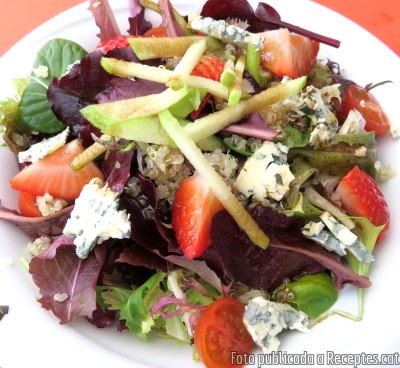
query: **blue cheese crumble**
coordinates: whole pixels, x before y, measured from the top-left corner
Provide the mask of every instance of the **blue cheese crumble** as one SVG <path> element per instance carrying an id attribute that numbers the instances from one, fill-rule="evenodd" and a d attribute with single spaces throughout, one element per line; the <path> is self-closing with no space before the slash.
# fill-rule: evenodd
<path id="1" fill-rule="evenodd" d="M 302 229 L 302 234 L 306 237 L 321 245 L 323 247 L 328 250 L 336 253 L 341 256 L 345 256 L 346 254 L 345 248 L 347 247 L 342 243 L 329 232 L 324 230 L 325 226 L 323 222 L 319 222 L 310 222 L 305 225 Z"/>
<path id="2" fill-rule="evenodd" d="M 246 162 L 241 170 L 234 186 L 239 191 L 248 198 L 250 198 L 263 204 L 268 204 L 268 197 L 279 202 L 289 192 L 290 185 L 295 178 L 291 172 L 287 160 L 287 147 L 279 143 L 266 141 Z"/>
<path id="3" fill-rule="evenodd" d="M 19 152 L 18 157 L 20 163 L 27 162 L 35 163 L 36 162 L 65 145 L 71 128 L 67 127 L 64 131 L 52 137 L 45 139 L 38 143 L 32 145 L 27 151 Z"/>
<path id="4" fill-rule="evenodd" d="M 193 13 L 189 14 L 189 27 L 194 30 L 212 36 L 225 42 L 237 44 L 241 46 L 246 46 L 251 43 L 258 51 L 264 47 L 264 38 L 260 34 L 256 34 L 249 32 L 238 26 L 229 23 L 223 20 L 218 20 L 208 17 L 203 17 Z"/>
<path id="5" fill-rule="evenodd" d="M 257 345 L 262 348 L 264 354 L 266 354 L 278 351 L 280 342 L 277 336 L 283 329 L 297 330 L 303 332 L 309 332 L 307 326 L 309 321 L 308 317 L 305 313 L 296 310 L 288 304 L 279 303 L 268 300 L 262 297 L 256 297 L 249 302 L 245 309 L 243 321 L 248 331 Z"/>
<path id="6" fill-rule="evenodd" d="M 129 238 L 131 230 L 131 226 L 128 215 L 125 210 L 121 211 L 118 210 L 119 200 L 119 193 L 113 191 L 99 179 L 95 178 L 85 185 L 80 195 L 75 202 L 75 206 L 65 227 L 63 233 L 68 236 L 73 237 L 77 255 L 81 258 L 86 258 L 96 244 L 100 244 L 106 240 L 113 238 L 120 239 L 125 238 Z"/>
<path id="7" fill-rule="evenodd" d="M 315 146 L 315 148 L 324 147 L 330 144 L 335 136 L 338 129 L 338 122 L 336 116 L 325 102 L 329 100 L 329 99 L 324 100 L 322 92 L 323 91 L 313 86 L 308 86 L 300 96 L 300 97 L 296 111 L 300 116 L 308 116 L 311 120 L 311 124 L 313 128 L 311 133 L 309 142 L 311 146 Z M 332 92 L 327 93 L 331 94 Z"/>
<path id="8" fill-rule="evenodd" d="M 374 261 L 374 257 L 368 250 L 360 241 L 356 235 L 345 226 L 337 222 L 335 218 L 328 212 L 324 211 L 320 216 L 321 219 L 331 232 L 343 245 L 346 248 L 363 264 L 369 263 Z"/>

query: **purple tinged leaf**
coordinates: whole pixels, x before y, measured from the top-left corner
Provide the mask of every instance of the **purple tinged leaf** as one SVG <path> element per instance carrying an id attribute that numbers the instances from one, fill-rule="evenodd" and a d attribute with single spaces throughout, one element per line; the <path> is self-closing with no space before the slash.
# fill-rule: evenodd
<path id="1" fill-rule="evenodd" d="M 160 8 L 162 17 L 162 25 L 165 29 L 168 37 L 176 37 L 185 35 L 184 31 L 177 21 L 174 15 L 172 6 L 170 0 L 159 0 L 158 4 Z"/>
<path id="2" fill-rule="evenodd" d="M 153 316 L 159 311 L 162 318 L 167 319 L 187 313 L 191 314 L 190 315 L 189 319 L 191 330 L 194 331 L 194 328 L 201 314 L 206 307 L 205 305 L 200 305 L 189 303 L 186 298 L 186 294 L 184 294 L 182 298 L 177 298 L 173 296 L 164 296 L 160 297 L 150 310 L 150 314 Z M 173 306 L 175 307 L 174 311 L 168 311 L 169 306 Z"/>
<path id="3" fill-rule="evenodd" d="M 250 115 L 242 122 L 236 124 L 232 124 L 222 130 L 225 132 L 227 132 L 239 134 L 251 137 L 258 138 L 265 140 L 272 140 L 276 137 L 278 133 L 267 125 L 265 121 L 262 117 L 260 113 L 257 112 Z"/>
<path id="4" fill-rule="evenodd" d="M 100 39 L 100 41 L 104 41 L 122 35 L 116 21 L 115 17 L 108 0 L 90 0 L 90 3 L 88 9 L 92 12 L 95 22 L 98 27 L 100 31 L 97 35 Z"/>
<path id="5" fill-rule="evenodd" d="M 47 236 L 53 238 L 61 235 L 70 214 L 73 208 L 73 205 L 65 208 L 57 213 L 44 217 L 25 217 L 12 210 L 5 208 L 0 205 L 0 219 L 13 223 L 23 230 L 32 240 L 43 236 Z"/>
<path id="6" fill-rule="evenodd" d="M 150 269 L 158 269 L 164 272 L 171 272 L 176 268 L 170 263 L 154 252 L 149 250 L 137 243 L 132 242 L 129 246 L 127 246 L 116 261 L 122 263 L 126 263 L 130 265 L 137 266 L 147 267 Z"/>
<path id="7" fill-rule="evenodd" d="M 135 152 L 134 150 L 130 150 L 126 152 L 121 152 L 116 149 L 111 151 L 109 155 L 102 162 L 102 169 L 107 178 L 106 182 L 111 190 L 115 192 L 121 193 L 124 191 L 125 185 L 130 176 L 131 167 Z"/>
<path id="8" fill-rule="evenodd" d="M 151 22 L 145 20 L 145 11 L 144 7 L 140 4 L 140 0 L 129 0 L 129 5 L 130 15 L 131 15 L 128 19 L 130 27 L 127 32 L 131 35 L 143 35 L 148 29 L 152 28 Z"/>
<path id="9" fill-rule="evenodd" d="M 117 100 L 126 99 L 160 93 L 164 91 L 166 88 L 165 84 L 163 84 L 147 80 L 141 79 L 137 79 L 133 80 L 125 78 L 113 78 L 108 84 L 108 88 L 103 92 L 97 95 L 95 99 L 97 103 L 111 102 Z"/>
<path id="10" fill-rule="evenodd" d="M 29 270 L 35 283 L 39 288 L 41 297 L 39 301 L 45 309 L 52 311 L 62 324 L 66 323 L 72 320 L 74 315 L 92 318 L 93 313 L 96 309 L 96 292 L 95 288 L 102 267 L 104 263 L 107 251 L 105 246 L 96 246 L 86 259 L 79 258 L 76 254 L 76 249 L 72 238 L 62 235 L 43 252 L 38 256 L 33 258 L 30 263 Z M 66 299 L 57 300 L 57 295 L 64 295 Z"/>
<path id="11" fill-rule="evenodd" d="M 254 17 L 254 11 L 252 7 L 247 0 L 237 0 L 233 1 L 227 0 L 208 0 L 204 5 L 200 14 L 205 17 L 210 17 L 216 19 L 225 19 L 229 17 L 240 17 L 247 18 Z"/>
<path id="12" fill-rule="evenodd" d="M 48 102 L 51 109 L 57 118 L 62 122 L 72 127 L 74 136 L 78 135 L 85 125 L 83 117 L 80 113 L 80 109 L 90 104 L 99 102 L 99 100 L 104 99 L 112 101 L 125 98 L 134 97 L 147 94 L 151 94 L 166 87 L 157 83 L 140 81 L 136 86 L 133 81 L 125 82 L 129 79 L 123 78 L 118 78 L 106 72 L 100 64 L 102 56 L 101 50 L 96 52 L 92 52 L 83 57 L 79 63 L 73 65 L 69 73 L 59 79 L 54 78 L 47 91 Z M 131 48 L 118 48 L 108 51 L 107 56 L 126 61 L 139 61 Z M 158 65 L 159 60 L 152 60 L 151 65 Z M 91 142 L 90 134 L 85 136 L 87 142 Z M 130 88 L 126 90 L 122 91 L 126 84 L 130 84 Z"/>
<path id="13" fill-rule="evenodd" d="M 229 17 L 234 17 L 243 21 L 247 21 L 250 26 L 249 31 L 257 33 L 282 28 L 286 28 L 290 31 L 328 45 L 335 47 L 340 47 L 340 41 L 324 36 L 281 20 L 279 14 L 274 8 L 267 4 L 260 2 L 255 12 L 247 0 L 239 0 L 235 1 L 225 0 L 209 0 L 204 4 L 201 15 L 214 18 L 215 19 L 226 19 Z"/>
<path id="14" fill-rule="evenodd" d="M 255 11 L 255 15 L 259 18 L 263 19 L 264 18 L 268 19 L 271 17 L 281 21 L 281 17 L 278 11 L 274 8 L 268 4 L 260 2 L 257 7 Z"/>
<path id="15" fill-rule="evenodd" d="M 214 287 L 222 294 L 224 293 L 224 287 L 220 278 L 215 271 L 211 269 L 209 265 L 203 260 L 194 260 L 196 259 L 188 260 L 185 256 L 173 255 L 163 257 L 168 261 L 189 270 L 193 271 L 197 274 L 204 280 Z"/>
<path id="16" fill-rule="evenodd" d="M 92 313 L 92 317 L 88 318 L 89 322 L 93 324 L 98 328 L 103 328 L 107 327 L 111 325 L 115 322 L 117 311 L 111 310 L 113 311 L 109 310 L 103 311 L 99 305 L 98 304 L 96 310 Z"/>
<path id="17" fill-rule="evenodd" d="M 253 287 L 272 290 L 281 285 L 285 278 L 292 279 L 305 273 L 316 274 L 328 270 L 334 274 L 335 286 L 340 289 L 347 283 L 360 287 L 367 287 L 371 284 L 369 280 L 354 273 L 340 263 L 338 258 L 313 242 L 306 239 L 301 235 L 301 228 L 302 222 L 297 219 L 288 217 L 269 208 L 257 205 L 251 212 L 254 219 L 270 238 L 270 243 L 267 249 L 263 250 L 253 245 L 232 219 L 225 211 L 221 211 L 215 215 L 211 225 L 213 242 L 213 247 L 219 254 L 235 281 L 240 281 Z"/>

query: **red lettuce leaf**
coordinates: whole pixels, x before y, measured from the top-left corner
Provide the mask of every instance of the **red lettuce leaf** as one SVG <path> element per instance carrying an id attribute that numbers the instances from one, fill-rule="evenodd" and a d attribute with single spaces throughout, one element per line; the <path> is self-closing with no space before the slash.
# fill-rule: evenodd
<path id="1" fill-rule="evenodd" d="M 247 0 L 237 0 L 233 1 L 225 0 L 208 0 L 204 5 L 200 14 L 205 17 L 210 17 L 216 19 L 225 19 L 229 17 L 237 17 L 250 18 L 254 17 L 254 11 L 252 7 Z"/>
<path id="2" fill-rule="evenodd" d="M 268 4 L 260 2 L 257 7 L 255 11 L 255 14 L 258 18 L 265 19 L 275 18 L 277 20 L 281 20 L 281 17 L 278 11 L 274 8 Z"/>
<path id="3" fill-rule="evenodd" d="M 79 258 L 76 254 L 76 249 L 72 238 L 62 235 L 54 241 L 51 246 L 38 256 L 33 258 L 30 263 L 29 271 L 32 275 L 33 281 L 39 288 L 41 297 L 39 301 L 42 305 L 42 307 L 52 312 L 59 320 L 61 324 L 71 321 L 74 315 L 84 316 L 90 318 L 96 309 L 96 284 L 102 267 L 105 261 L 107 250 L 106 246 L 102 245 L 96 246 L 86 259 Z M 64 301 L 55 301 L 54 295 L 64 293 L 69 297 Z"/>
<path id="4" fill-rule="evenodd" d="M 140 4 L 140 0 L 129 0 L 130 17 L 128 19 L 130 27 L 127 32 L 131 35 L 143 35 L 148 29 L 152 28 L 151 22 L 145 20 L 145 11 L 144 7 Z"/>
<path id="5" fill-rule="evenodd" d="M 277 136 L 278 132 L 269 127 L 264 120 L 259 112 L 251 114 L 242 121 L 238 123 L 232 124 L 222 130 L 226 132 L 234 133 L 248 136 L 258 138 L 265 140 L 273 140 Z"/>
<path id="6" fill-rule="evenodd" d="M 108 40 L 117 36 L 121 35 L 121 33 L 108 0 L 100 0 L 102 1 L 94 0 L 90 0 L 90 3 L 88 9 L 92 12 L 95 22 L 98 27 L 100 31 L 97 35 L 100 39 L 100 41 Z"/>
<path id="7" fill-rule="evenodd" d="M 143 79 L 138 78 L 134 80 L 129 79 L 125 78 L 112 78 L 109 82 L 106 90 L 98 94 L 95 99 L 96 103 L 101 103 L 143 96 L 160 93 L 164 91 L 166 88 L 165 84 L 163 84 Z"/>
<path id="8" fill-rule="evenodd" d="M 100 61 L 103 55 L 101 51 L 98 51 L 89 53 L 83 57 L 79 63 L 73 65 L 70 71 L 60 79 L 54 78 L 47 91 L 48 102 L 52 111 L 58 119 L 65 124 L 71 126 L 75 137 L 79 134 L 84 125 L 84 120 L 80 112 L 82 108 L 90 104 L 145 95 L 151 94 L 165 89 L 165 86 L 158 83 L 140 81 L 129 81 L 128 83 L 126 78 L 118 78 L 106 72 L 100 64 Z M 116 48 L 108 52 L 106 56 L 126 61 L 139 61 L 131 48 Z M 160 60 L 151 60 L 146 64 L 153 65 L 159 65 Z"/>
<path id="9" fill-rule="evenodd" d="M 149 250 L 137 243 L 131 242 L 120 255 L 116 261 L 122 263 L 126 263 L 130 265 L 146 267 L 152 269 L 158 269 L 164 272 L 170 272 L 177 268 L 173 266 L 173 264 L 168 262 L 164 258 Z"/>
<path id="10" fill-rule="evenodd" d="M 162 25 L 165 29 L 168 37 L 173 37 L 184 36 L 185 32 L 176 20 L 170 0 L 158 0 L 158 4 L 160 8 L 162 17 Z"/>
<path id="11" fill-rule="evenodd" d="M 103 311 L 99 305 L 97 305 L 95 311 L 93 311 L 92 316 L 91 318 L 88 318 L 89 322 L 96 326 L 98 328 L 103 328 L 107 327 L 111 325 L 115 322 L 117 311 L 111 310 L 109 310 Z"/>
<path id="12" fill-rule="evenodd" d="M 270 243 L 267 249 L 263 250 L 255 246 L 240 229 L 226 211 L 221 211 L 214 216 L 211 227 L 213 242 L 212 246 L 223 260 L 226 267 L 232 275 L 235 281 L 240 281 L 253 287 L 272 290 L 281 285 L 286 278 L 292 279 L 305 273 L 314 274 L 327 270 L 333 273 L 335 285 L 339 289 L 348 283 L 352 284 L 358 287 L 368 287 L 371 283 L 367 278 L 357 275 L 340 263 L 338 257 L 327 251 L 318 245 L 302 236 L 301 229 L 302 222 L 279 213 L 270 208 L 258 206 L 251 211 L 253 217 L 270 238 Z"/>
<path id="13" fill-rule="evenodd" d="M 125 185 L 127 181 L 131 175 L 131 171 L 132 161 L 135 156 L 136 151 L 132 150 L 125 152 L 121 152 L 116 149 L 111 151 L 109 155 L 102 161 L 102 169 L 107 178 L 106 182 L 111 190 L 115 192 L 121 193 L 124 191 Z"/>
<path id="14" fill-rule="evenodd" d="M 247 0 L 232 1 L 228 0 L 208 0 L 204 5 L 201 12 L 201 15 L 218 19 L 226 19 L 229 17 L 234 17 L 247 22 L 250 25 L 249 30 L 256 33 L 282 28 L 286 28 L 290 31 L 328 45 L 335 47 L 340 47 L 340 41 L 324 36 L 281 20 L 279 13 L 271 6 L 265 3 L 261 2 L 258 5 L 255 12 Z"/>
<path id="15" fill-rule="evenodd" d="M 13 223 L 23 230 L 31 239 L 35 239 L 44 236 L 52 238 L 57 237 L 62 234 L 64 227 L 73 208 L 73 205 L 65 208 L 57 213 L 44 217 L 25 217 L 17 213 L 16 211 L 5 208 L 0 205 L 0 219 L 2 219 Z"/>

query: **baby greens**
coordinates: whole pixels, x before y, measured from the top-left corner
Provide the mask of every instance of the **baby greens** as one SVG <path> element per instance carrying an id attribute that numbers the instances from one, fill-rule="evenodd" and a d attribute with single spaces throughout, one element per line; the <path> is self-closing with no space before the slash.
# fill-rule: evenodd
<path id="1" fill-rule="evenodd" d="M 48 42 L 40 49 L 34 62 L 32 72 L 29 78 L 29 82 L 22 94 L 18 113 L 15 118 L 21 122 L 32 131 L 36 131 L 44 133 L 55 133 L 64 129 L 65 125 L 58 120 L 50 109 L 48 104 L 47 95 L 47 89 L 53 78 L 60 78 L 67 72 L 70 65 L 81 59 L 87 53 L 81 46 L 74 42 L 62 39 L 53 39 Z"/>
<path id="2" fill-rule="evenodd" d="M 278 301 L 288 303 L 307 314 L 311 318 L 317 317 L 322 313 L 326 311 L 336 302 L 338 295 L 338 291 L 334 285 L 330 276 L 326 273 L 320 273 L 315 275 L 304 275 L 294 282 L 281 286 L 274 291 L 273 296 Z"/>

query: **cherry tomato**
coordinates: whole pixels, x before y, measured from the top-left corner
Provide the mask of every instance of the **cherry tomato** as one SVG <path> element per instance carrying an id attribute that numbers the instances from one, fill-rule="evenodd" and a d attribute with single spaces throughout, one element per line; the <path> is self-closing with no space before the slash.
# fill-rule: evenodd
<path id="1" fill-rule="evenodd" d="M 33 195 L 27 192 L 20 192 L 19 198 L 18 201 L 19 208 L 22 215 L 28 217 L 41 217 L 42 215 L 36 204 L 36 196 Z"/>
<path id="2" fill-rule="evenodd" d="M 164 27 L 155 27 L 157 28 L 152 28 L 147 31 L 143 34 L 143 37 L 166 37 L 166 31 Z"/>
<path id="3" fill-rule="evenodd" d="M 366 125 L 365 127 L 366 131 L 374 131 L 377 136 L 389 130 L 390 126 L 390 121 L 376 98 L 366 89 L 360 86 L 354 84 L 347 89 L 341 105 L 341 110 L 338 115 L 344 119 L 345 119 L 351 109 L 355 109 L 360 112 L 366 121 Z"/>
<path id="4" fill-rule="evenodd" d="M 224 297 L 212 303 L 204 310 L 199 319 L 194 332 L 194 340 L 195 346 L 200 358 L 207 368 L 241 367 L 231 358 L 236 356 L 231 353 L 235 351 L 238 355 L 250 353 L 254 344 L 252 338 L 246 329 L 243 322 L 244 309 L 244 305 L 235 299 L 228 297 Z"/>

